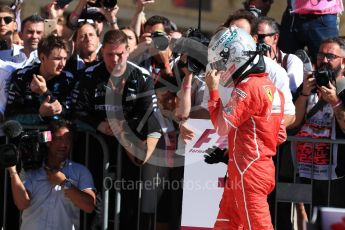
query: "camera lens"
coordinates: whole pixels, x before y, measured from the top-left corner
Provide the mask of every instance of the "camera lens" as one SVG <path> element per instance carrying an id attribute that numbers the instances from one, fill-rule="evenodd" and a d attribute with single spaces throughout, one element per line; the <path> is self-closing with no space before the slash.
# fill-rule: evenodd
<path id="1" fill-rule="evenodd" d="M 157 31 L 151 34 L 151 35 L 153 42 L 155 48 L 162 51 L 163 50 L 167 49 L 167 48 L 169 45 L 169 40 L 165 32 L 159 31 Z"/>
<path id="2" fill-rule="evenodd" d="M 321 68 L 317 70 L 314 75 L 316 82 L 316 83 L 319 87 L 323 86 L 327 86 L 329 83 L 331 81 L 335 79 L 334 74 L 334 73 L 331 69 L 325 68 Z"/>

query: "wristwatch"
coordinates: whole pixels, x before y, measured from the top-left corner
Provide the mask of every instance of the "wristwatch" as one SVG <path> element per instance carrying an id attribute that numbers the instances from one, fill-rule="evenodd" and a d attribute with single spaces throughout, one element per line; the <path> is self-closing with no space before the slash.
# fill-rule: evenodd
<path id="1" fill-rule="evenodd" d="M 62 186 L 63 189 L 69 189 L 73 187 L 73 183 L 68 179 L 65 179 L 65 180 Z"/>

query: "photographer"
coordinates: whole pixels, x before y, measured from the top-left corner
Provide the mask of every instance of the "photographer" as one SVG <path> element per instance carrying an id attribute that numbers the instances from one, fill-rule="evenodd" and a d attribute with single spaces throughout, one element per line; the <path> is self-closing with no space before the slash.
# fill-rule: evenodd
<path id="1" fill-rule="evenodd" d="M 274 0 L 245 0 L 243 3 L 244 8 L 255 16 L 259 18 L 261 16 L 266 16 L 268 13 L 270 9 L 272 4 L 273 4 Z"/>
<path id="2" fill-rule="evenodd" d="M 72 133 L 71 124 L 61 119 L 60 121 L 51 123 L 49 128 L 52 133 L 52 139 L 48 144 L 48 150 L 47 157 L 40 168 L 25 171 L 24 175 L 20 176 L 16 170 L 16 166 L 9 167 L 8 170 L 11 180 L 12 193 L 14 201 L 19 210 L 23 210 L 21 228 L 22 230 L 31 229 L 55 229 L 62 230 L 79 229 L 79 221 L 80 209 L 89 213 L 93 211 L 95 204 L 95 194 L 92 176 L 86 167 L 69 160 L 69 155 L 72 149 Z"/>
<path id="3" fill-rule="evenodd" d="M 104 27 L 104 22 L 108 22 L 112 30 L 113 29 L 118 29 L 117 18 L 117 14 L 119 10 L 116 0 L 107 1 L 108 4 L 101 0 L 93 1 L 83 0 L 79 0 L 75 8 L 70 15 L 68 19 L 68 25 L 71 29 L 75 29 L 78 24 L 78 21 L 82 19 L 89 19 L 93 20 L 99 34 L 102 34 Z"/>
<path id="4" fill-rule="evenodd" d="M 207 61 L 207 48 L 209 43 L 209 39 L 197 29 L 190 28 L 187 32 L 184 38 L 176 42 L 176 47 L 182 45 L 181 50 L 182 54 L 181 54 L 178 66 L 182 80 L 181 86 L 177 94 L 177 103 L 175 114 L 179 122 L 180 137 L 186 142 L 194 137 L 194 132 L 188 126 L 186 122 L 189 118 L 204 118 L 200 113 L 201 105 L 203 98 L 205 86 L 204 77 Z M 183 144 L 180 141 L 179 145 Z M 181 146 L 178 148 L 181 149 Z"/>
<path id="5" fill-rule="evenodd" d="M 140 43 L 138 47 L 135 51 L 131 53 L 131 60 L 136 63 L 148 70 L 151 74 L 154 79 L 155 83 L 159 80 L 160 76 L 173 76 L 173 72 L 172 70 L 173 66 L 177 60 L 173 53 L 172 49 L 169 45 L 171 42 L 171 38 L 169 35 L 172 30 L 170 20 L 162 16 L 156 15 L 151 17 L 145 22 L 144 27 L 144 32 L 139 39 Z"/>
<path id="6" fill-rule="evenodd" d="M 298 127 L 300 131 L 295 135 L 306 137 L 332 139 L 345 137 L 345 111 L 343 101 L 336 93 L 336 86 L 338 81 L 344 78 L 345 50 L 345 43 L 342 39 L 335 37 L 322 41 L 317 56 L 317 64 L 315 73 L 304 76 L 303 86 L 300 89 L 298 97 L 295 102 L 296 110 L 296 120 L 292 127 Z M 320 206 L 345 207 L 345 199 L 342 193 L 345 185 L 344 174 L 345 176 L 343 154 L 345 150 L 345 145 L 333 145 L 322 143 L 313 144 L 309 143 L 298 142 L 292 144 L 291 148 L 296 159 L 299 175 L 303 180 L 309 182 L 313 178 L 313 205 Z M 328 183 L 330 179 L 330 193 L 328 193 Z M 330 203 L 326 202 L 330 196 Z"/>
<path id="7" fill-rule="evenodd" d="M 286 71 L 288 75 L 289 79 L 289 84 L 291 92 L 295 93 L 298 87 L 302 84 L 303 80 L 303 63 L 296 55 L 292 54 L 287 54 L 281 51 L 278 46 L 278 42 L 280 38 L 280 34 L 279 27 L 278 23 L 272 18 L 268 17 L 260 17 L 257 22 L 253 28 L 253 36 L 257 43 L 264 44 L 269 46 L 269 51 L 267 52 L 267 56 L 282 66 Z"/>

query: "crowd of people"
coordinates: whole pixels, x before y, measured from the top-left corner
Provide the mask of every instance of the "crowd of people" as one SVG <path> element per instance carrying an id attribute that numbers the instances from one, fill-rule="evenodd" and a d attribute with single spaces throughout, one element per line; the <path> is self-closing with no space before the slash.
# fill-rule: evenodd
<path id="1" fill-rule="evenodd" d="M 98 1 L 80 0 L 69 14 L 67 5 L 61 6 L 61 2 L 53 1 L 45 7 L 44 15 L 35 14 L 20 20 L 20 3 L 11 7 L 0 4 L 0 123 L 14 119 L 26 127 L 44 127 L 51 131 L 52 139 L 48 142 L 42 167 L 23 171 L 19 165 L 6 168 L 15 206 L 21 211 L 21 221 L 8 221 L 3 226 L 8 229 L 79 229 L 81 225 L 79 211 L 90 213 L 84 224 L 87 229 L 101 229 L 106 225 L 123 229 L 179 229 L 181 221 L 184 145 L 195 137 L 195 130 L 188 125 L 188 119 L 210 119 L 218 135 L 228 136 L 228 149 L 215 151 L 207 158 L 218 156 L 212 162 L 227 162 L 228 176 L 214 229 L 273 229 L 272 218 L 273 209 L 278 208 L 277 229 L 293 229 L 290 218 L 291 204 L 281 209 L 268 199 L 276 184 L 275 164 L 293 164 L 301 183 L 313 183 L 313 206 L 328 206 L 345 208 L 345 199 L 341 194 L 344 187 L 345 159 L 342 154 L 345 145 L 301 142 L 286 143 L 279 147 L 287 152 L 280 161 L 274 162 L 277 148 L 286 140 L 287 134 L 318 139 L 343 139 L 345 135 L 345 93 L 344 89 L 345 41 L 339 36 L 338 19 L 343 10 L 343 2 L 339 0 L 328 1 L 288 0 L 281 24 L 267 15 L 274 0 L 245 0 L 242 9 L 228 9 L 231 13 L 209 37 L 194 27 L 181 32 L 172 21 L 159 14 L 146 19 L 144 9 L 155 1 L 135 0 L 136 10 L 130 25 L 119 25 L 117 15 L 120 9 L 119 5 L 104 5 Z M 80 132 L 95 132 L 105 141 L 109 154 L 109 175 L 116 174 L 116 179 L 128 182 L 152 180 L 156 178 L 182 182 L 178 189 L 168 189 L 159 184 L 150 189 L 140 187 L 121 191 L 119 204 L 118 191 L 110 190 L 109 198 L 102 197 L 105 187 L 102 160 L 103 149 L 91 140 L 87 150 L 81 144 L 87 140 Z M 308 210 L 303 203 L 298 203 L 297 210 L 299 224 L 308 221 Z M 104 205 L 109 201 L 109 217 L 120 216 L 104 224 Z M 88 151 L 88 167 L 81 165 Z M 5 143 L 5 135 L 0 131 L 1 143 Z M 238 181 L 242 182 L 240 187 L 231 187 Z M 0 182 L 5 184 L 4 173 Z M 10 207 L 7 212 L 17 212 Z M 8 220 L 15 216 L 6 215 Z"/>

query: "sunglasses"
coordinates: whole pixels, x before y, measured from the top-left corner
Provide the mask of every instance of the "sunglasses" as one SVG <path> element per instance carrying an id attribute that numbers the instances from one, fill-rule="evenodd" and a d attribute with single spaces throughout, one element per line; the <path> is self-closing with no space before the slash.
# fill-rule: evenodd
<path id="1" fill-rule="evenodd" d="M 12 22 L 13 21 L 14 21 L 13 17 L 9 16 L 4 16 L 6 17 L 0 17 L 0 21 L 4 20 L 5 24 L 8 24 Z"/>
<path id="2" fill-rule="evenodd" d="M 94 25 L 95 23 L 96 22 L 92 19 L 78 19 L 78 27 L 80 27 L 84 25 L 85 24 L 90 24 Z"/>
<path id="3" fill-rule="evenodd" d="M 325 58 L 325 56 L 328 61 L 329 61 L 333 60 L 337 58 L 343 58 L 343 57 L 330 53 L 324 53 L 321 52 L 317 53 L 317 58 L 321 60 Z"/>
<path id="4" fill-rule="evenodd" d="M 272 36 L 276 34 L 274 31 L 273 33 L 263 34 L 257 34 L 258 39 L 259 41 L 263 41 L 267 36 Z"/>

